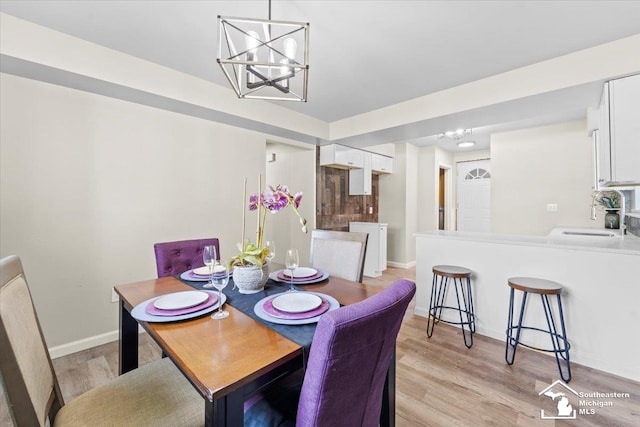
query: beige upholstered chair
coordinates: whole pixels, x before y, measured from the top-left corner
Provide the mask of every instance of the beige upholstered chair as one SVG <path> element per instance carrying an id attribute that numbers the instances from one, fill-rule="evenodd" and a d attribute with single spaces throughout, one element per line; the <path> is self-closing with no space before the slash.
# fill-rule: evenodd
<path id="1" fill-rule="evenodd" d="M 366 250 L 368 237 L 368 233 L 319 230 L 313 230 L 312 233 L 310 257 L 310 265 L 315 268 L 322 270 L 334 276 L 357 282 L 362 282 Z"/>
<path id="2" fill-rule="evenodd" d="M 78 397 L 65 405 L 35 310 L 20 260 L 16 255 L 0 259 L 0 371 L 13 422 L 18 426 L 44 426 L 48 417 L 51 426 L 202 426 L 204 422 L 204 402 L 202 398 L 168 358 L 153 362 L 119 377 Z"/>

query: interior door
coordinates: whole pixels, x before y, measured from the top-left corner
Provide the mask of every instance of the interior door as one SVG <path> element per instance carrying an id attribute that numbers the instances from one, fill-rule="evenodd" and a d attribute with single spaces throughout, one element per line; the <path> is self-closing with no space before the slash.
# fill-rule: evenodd
<path id="1" fill-rule="evenodd" d="M 458 200 L 457 209 L 457 229 L 461 231 L 490 232 L 490 181 L 491 176 L 489 159 L 468 162 L 460 162 L 457 166 L 457 196 Z"/>

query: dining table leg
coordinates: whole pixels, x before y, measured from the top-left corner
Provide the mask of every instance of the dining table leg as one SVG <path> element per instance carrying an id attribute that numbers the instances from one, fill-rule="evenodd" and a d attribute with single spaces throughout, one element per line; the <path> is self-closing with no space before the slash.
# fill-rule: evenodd
<path id="1" fill-rule="evenodd" d="M 396 381 L 396 348 L 394 344 L 393 351 L 383 390 L 383 398 L 380 419 L 380 427 L 395 427 L 395 413 Z"/>
<path id="2" fill-rule="evenodd" d="M 138 368 L 138 322 L 132 317 L 130 312 L 125 307 L 124 302 L 120 299 L 119 328 L 119 373 L 120 375 Z"/>
<path id="3" fill-rule="evenodd" d="M 243 390 L 241 389 L 213 401 L 205 400 L 205 427 L 224 427 L 242 426 L 244 423 L 244 397 Z"/>

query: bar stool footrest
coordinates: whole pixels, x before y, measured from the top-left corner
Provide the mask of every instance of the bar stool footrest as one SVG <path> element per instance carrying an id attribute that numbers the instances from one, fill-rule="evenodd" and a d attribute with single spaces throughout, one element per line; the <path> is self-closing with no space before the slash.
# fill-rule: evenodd
<path id="1" fill-rule="evenodd" d="M 475 318 L 474 313 L 466 310 L 460 309 L 458 307 L 448 306 L 436 306 L 431 309 L 434 311 L 440 310 L 445 309 L 452 310 L 456 312 L 463 313 L 471 319 L 468 321 L 461 321 L 463 322 L 447 320 L 435 315 L 435 314 L 430 312 L 429 315 L 431 317 L 437 322 L 435 323 L 441 322 L 453 325 L 471 325 L 475 322 Z"/>
<path id="2" fill-rule="evenodd" d="M 571 348 L 570 344 L 566 338 L 561 335 L 556 333 L 552 333 L 547 330 L 534 327 L 525 326 L 521 326 L 520 329 L 523 330 L 532 330 L 544 333 L 545 335 L 549 335 L 555 338 L 558 343 L 565 343 L 566 348 L 550 349 L 541 348 L 518 341 L 514 343 L 517 340 L 514 338 L 510 338 L 511 342 L 507 343 L 512 346 L 519 345 L 535 350 L 544 352 L 557 353 L 562 353 L 566 352 Z M 509 332 L 518 329 L 518 325 L 506 329 L 507 337 L 511 336 Z"/>

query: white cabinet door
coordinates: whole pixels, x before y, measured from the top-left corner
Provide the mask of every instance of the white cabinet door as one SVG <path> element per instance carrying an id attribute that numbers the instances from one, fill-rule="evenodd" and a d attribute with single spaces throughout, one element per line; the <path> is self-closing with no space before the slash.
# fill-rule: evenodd
<path id="1" fill-rule="evenodd" d="M 347 164 L 349 168 L 365 168 L 366 155 L 369 154 L 361 150 L 355 149 L 349 149 L 347 152 Z"/>
<path id="2" fill-rule="evenodd" d="M 354 232 L 363 232 L 368 233 L 367 249 L 365 254 L 364 275 L 368 277 L 380 277 L 382 273 L 387 267 L 387 224 L 377 223 L 351 222 L 349 227 L 349 231 Z"/>
<path id="3" fill-rule="evenodd" d="M 372 195 L 372 182 L 371 159 L 371 153 L 367 152 L 363 152 L 363 164 L 364 168 L 360 169 L 349 169 L 349 195 Z"/>
<path id="4" fill-rule="evenodd" d="M 320 147 L 320 166 L 327 166 L 336 167 L 344 169 L 349 168 L 364 168 L 365 156 L 365 152 L 361 150 L 355 149 L 337 144 L 331 144 Z"/>
<path id="5" fill-rule="evenodd" d="M 376 153 L 372 153 L 372 171 L 376 173 L 393 173 L 393 158 L 382 155 Z"/>
<path id="6" fill-rule="evenodd" d="M 640 183 L 640 74 L 611 81 L 609 89 L 610 110 L 611 160 L 612 167 L 611 174 L 612 181 L 622 183 Z"/>
<path id="7" fill-rule="evenodd" d="M 596 153 L 596 171 L 598 188 L 609 183 L 612 179 L 611 174 L 611 158 L 610 143 L 609 120 L 609 84 L 605 82 L 603 90 L 600 106 L 599 130 L 594 141 Z"/>
<path id="8" fill-rule="evenodd" d="M 387 224 L 379 224 L 379 239 L 378 270 L 380 273 L 387 269 Z"/>

